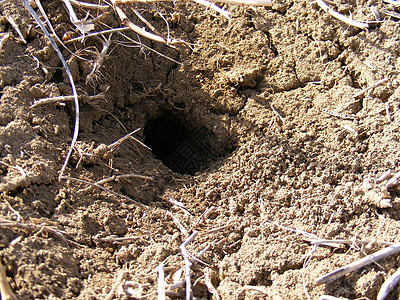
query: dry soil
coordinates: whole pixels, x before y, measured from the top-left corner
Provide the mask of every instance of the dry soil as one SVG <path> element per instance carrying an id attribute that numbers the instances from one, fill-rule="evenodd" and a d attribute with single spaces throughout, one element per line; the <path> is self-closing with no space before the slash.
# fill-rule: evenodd
<path id="1" fill-rule="evenodd" d="M 189 44 L 167 47 L 125 30 L 124 35 L 145 45 L 139 46 L 116 32 L 111 36 L 112 43 L 105 61 L 93 80 L 86 81 L 104 41 L 94 37 L 68 44 L 62 51 L 71 69 L 81 97 L 79 139 L 65 173 L 71 180 L 57 180 L 70 144 L 74 126 L 74 105 L 68 101 L 29 107 L 38 99 L 72 94 L 69 82 L 57 56 L 40 29 L 19 0 L 1 5 L 0 37 L 10 34 L 3 46 L 0 58 L 0 257 L 12 290 L 21 299 L 157 299 L 158 265 L 163 264 L 167 286 L 185 281 L 181 246 L 191 233 L 199 233 L 187 246 L 192 263 L 191 276 L 194 298 L 202 299 L 316 299 L 322 295 L 350 298 L 375 299 L 382 284 L 400 265 L 397 255 L 363 268 L 327 284 L 316 285 L 316 278 L 384 247 L 381 242 L 399 242 L 400 202 L 398 185 L 385 192 L 389 177 L 380 182 L 378 178 L 387 171 L 399 172 L 400 126 L 400 44 L 398 19 L 384 15 L 383 10 L 397 13 L 395 8 L 378 0 L 329 2 L 330 7 L 359 21 L 376 21 L 371 9 L 379 9 L 381 21 L 367 31 L 352 27 L 328 16 L 314 1 L 274 1 L 272 8 L 222 5 L 232 13 L 229 20 L 215 12 L 193 3 L 142 4 L 135 6 L 163 35 L 167 35 L 166 25 L 156 10 L 163 13 L 170 28 L 169 36 L 185 40 Z M 77 34 L 61 1 L 42 1 L 45 10 L 59 37 Z M 96 26 L 96 30 L 123 26 L 112 9 Z M 315 247 L 310 243 L 317 238 L 348 240 L 348 244 Z M 138 132 L 117 147 L 106 147 L 139 127 Z M 183 298 L 186 289 L 182 286 L 167 293 L 170 298 Z M 355 98 L 358 92 L 384 78 L 386 82 Z M 143 26 L 127 4 L 124 9 L 136 24 Z M 12 17 L 26 39 L 25 44 L 10 23 Z M 83 18 L 89 10 L 76 8 L 79 17 Z M 104 98 L 90 99 L 85 96 L 104 93 Z M 90 10 L 89 20 L 99 15 L 98 11 Z M 87 185 L 108 178 L 97 187 Z M 388 298 L 399 299 L 397 289 Z"/>

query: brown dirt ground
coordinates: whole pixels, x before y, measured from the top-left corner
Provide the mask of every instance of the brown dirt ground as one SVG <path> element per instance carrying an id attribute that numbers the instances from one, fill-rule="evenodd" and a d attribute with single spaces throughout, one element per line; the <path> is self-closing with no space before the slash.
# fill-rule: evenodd
<path id="1" fill-rule="evenodd" d="M 194 256 L 192 270 L 193 294 L 198 299 L 227 299 L 293 299 L 316 298 L 325 294 L 341 297 L 375 299 L 381 285 L 400 265 L 399 259 L 394 256 L 354 272 L 328 284 L 316 285 L 315 278 L 382 248 L 380 242 L 399 242 L 400 200 L 398 191 L 390 190 L 391 207 L 385 207 L 382 196 L 386 181 L 378 184 L 375 179 L 388 170 L 400 171 L 400 86 L 400 23 L 387 17 L 374 29 L 363 31 L 339 22 L 325 13 L 311 0 L 284 1 L 270 8 L 224 5 L 232 13 L 230 21 L 193 3 L 170 3 L 160 7 L 170 22 L 172 35 L 192 44 L 174 49 L 140 38 L 143 43 L 180 63 L 173 62 L 143 47 L 128 47 L 115 43 L 128 41 L 118 34 L 113 35 L 112 49 L 97 79 L 86 85 L 85 80 L 91 69 L 93 56 L 82 48 L 102 50 L 100 40 L 93 38 L 67 46 L 88 60 L 77 59 L 64 49 L 80 93 L 93 95 L 105 90 L 105 100 L 81 101 L 80 138 L 65 174 L 71 177 L 94 182 L 116 175 L 135 174 L 139 176 L 104 183 L 105 191 L 73 180 L 57 180 L 71 140 L 74 121 L 74 108 L 70 102 L 29 108 L 35 99 L 72 94 L 68 80 L 56 55 L 29 14 L 17 0 L 1 6 L 0 35 L 11 33 L 0 55 L 0 205 L 1 211 L 0 258 L 13 291 L 22 299 L 107 299 L 156 298 L 159 263 L 163 262 L 168 285 L 185 279 L 179 270 L 184 266 L 180 246 L 195 229 L 200 233 L 187 247 Z M 90 149 L 112 143 L 131 131 L 142 128 L 134 137 L 168 152 L 179 131 L 175 122 L 192 133 L 202 127 L 206 131 L 202 154 L 206 155 L 195 173 L 188 175 L 173 172 L 150 151 L 135 141 L 124 141 L 114 153 L 97 154 Z M 394 9 L 377 0 L 330 3 L 333 8 L 358 20 L 371 21 L 373 17 L 369 8 Z M 43 1 L 43 5 L 60 36 L 74 29 L 61 1 Z M 310 238 L 299 233 L 301 230 L 322 238 L 370 241 L 367 245 L 320 246 L 311 254 Z M 390 80 L 354 101 L 354 94 L 384 77 Z M 160 29 L 164 21 L 147 5 L 146 17 Z M 13 17 L 28 41 L 24 45 L 6 18 Z M 112 12 L 103 22 L 113 27 L 122 25 Z M 182 286 L 167 295 L 182 299 L 185 290 Z M 324 110 L 338 112 L 351 118 L 330 115 Z M 399 291 L 394 291 L 389 299 L 399 299 Z M 388 121 L 385 106 L 388 102 L 391 116 Z M 125 33 L 137 41 L 137 34 Z M 81 18 L 86 13 L 78 9 Z M 169 199 L 181 202 L 181 207 Z M 210 281 L 216 290 L 208 287 Z"/>

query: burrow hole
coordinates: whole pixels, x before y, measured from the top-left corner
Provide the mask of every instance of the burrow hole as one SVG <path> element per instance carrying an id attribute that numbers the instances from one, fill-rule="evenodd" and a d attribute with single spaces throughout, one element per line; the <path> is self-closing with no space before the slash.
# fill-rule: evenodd
<path id="1" fill-rule="evenodd" d="M 234 150 L 233 146 L 225 141 L 219 141 L 214 133 L 205 126 L 197 125 L 190 122 L 187 117 L 182 114 L 181 115 L 171 111 L 165 111 L 156 117 L 147 121 L 144 128 L 145 142 L 153 151 L 154 156 L 159 159 L 169 168 L 176 173 L 192 175 L 205 170 L 213 164 L 229 154 Z"/>

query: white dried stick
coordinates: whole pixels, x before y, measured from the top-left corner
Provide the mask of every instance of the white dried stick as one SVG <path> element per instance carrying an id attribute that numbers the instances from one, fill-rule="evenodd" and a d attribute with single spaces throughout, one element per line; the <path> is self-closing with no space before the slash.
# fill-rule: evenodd
<path id="1" fill-rule="evenodd" d="M 129 19 L 125 13 L 119 5 L 120 1 L 114 0 L 110 0 L 113 4 L 114 8 L 118 15 L 124 25 L 129 27 L 130 29 L 138 34 L 151 40 L 153 40 L 164 44 L 172 46 L 178 44 L 182 44 L 185 42 L 184 41 L 176 39 L 165 39 L 162 37 L 158 35 L 151 33 L 140 27 L 136 25 L 131 21 Z"/>
<path id="2" fill-rule="evenodd" d="M 225 18 L 230 19 L 229 14 L 231 14 L 227 11 L 218 6 L 213 3 L 206 0 L 192 0 L 195 2 L 208 8 L 210 8 L 216 11 L 225 17 Z"/>
<path id="3" fill-rule="evenodd" d="M 90 81 L 94 80 L 95 76 L 97 76 L 97 73 L 100 72 L 100 69 L 102 65 L 106 58 L 108 50 L 111 44 L 111 38 L 112 34 L 111 34 L 108 40 L 104 38 L 103 47 L 102 51 L 101 51 L 93 65 L 92 71 L 89 74 L 86 79 L 86 83 L 90 82 Z"/>
<path id="4" fill-rule="evenodd" d="M 81 20 L 80 21 L 76 15 L 71 3 L 70 0 L 63 0 L 64 3 L 68 11 L 70 17 L 70 21 L 77 27 L 80 32 L 84 35 L 92 30 L 94 30 L 94 24 L 87 22 L 86 19 Z"/>
<path id="5" fill-rule="evenodd" d="M 272 6 L 272 0 L 222 0 L 218 1 L 218 2 L 222 3 L 244 5 L 255 6 Z M 149 3 L 160 2 L 160 0 L 111 0 L 114 6 L 117 5 L 124 4 L 145 3 Z M 165 1 L 170 1 L 172 2 L 177 0 L 162 0 Z M 180 0 L 181 2 L 185 2 L 189 0 Z"/>
<path id="6" fill-rule="evenodd" d="M 68 65 L 65 60 L 60 50 L 54 40 L 51 36 L 44 24 L 40 19 L 36 13 L 29 4 L 28 0 L 22 0 L 24 5 L 35 20 L 41 28 L 52 45 L 62 63 L 70 82 L 74 99 L 75 109 L 75 123 L 73 137 L 63 165 L 60 172 L 59 176 L 59 180 L 63 179 L 63 174 L 65 170 L 74 147 L 77 140 L 79 129 L 79 104 L 78 97 L 75 85 L 72 74 L 69 69 Z"/>
<path id="7" fill-rule="evenodd" d="M 352 26 L 354 26 L 364 30 L 369 28 L 369 26 L 368 24 L 363 22 L 355 21 L 345 16 L 340 14 L 334 10 L 329 7 L 323 0 L 316 0 L 316 1 L 320 7 L 322 9 L 327 13 L 339 20 Z"/>
<path id="8" fill-rule="evenodd" d="M 164 266 L 163 262 L 161 262 L 158 267 L 158 300 L 164 300 L 166 299 L 165 280 L 165 275 Z"/>
<path id="9" fill-rule="evenodd" d="M 3 46 L 4 48 L 4 45 L 8 39 L 10 35 L 10 33 L 6 33 L 0 40 L 0 51 L 1 53 Z"/>
<path id="10" fill-rule="evenodd" d="M 98 10 L 104 11 L 110 8 L 110 6 L 108 5 L 99 5 L 85 2 L 74 0 L 70 0 L 71 4 L 76 6 L 80 8 L 85 8 L 89 9 Z"/>
<path id="11" fill-rule="evenodd" d="M 61 103 L 74 100 L 74 96 L 70 95 L 71 96 L 58 96 L 39 99 L 34 101 L 34 102 L 29 108 L 31 109 L 41 105 L 55 103 Z M 101 99 L 105 100 L 105 93 L 103 92 L 98 94 L 89 96 L 84 94 L 79 96 L 79 100 L 81 100 L 85 103 L 96 100 Z"/>
<path id="12" fill-rule="evenodd" d="M 18 300 L 18 299 L 15 295 L 11 289 L 7 280 L 7 279 L 4 267 L 3 266 L 0 261 L 0 299 L 9 300 Z"/>
<path id="13" fill-rule="evenodd" d="M 11 16 L 7 16 L 9 17 L 6 17 L 8 22 L 9 22 L 14 29 L 17 33 L 25 45 L 26 43 L 27 45 L 27 42 L 19 28 L 19 27 Z"/>
<path id="14" fill-rule="evenodd" d="M 400 242 L 391 246 L 385 248 L 365 257 L 347 265 L 325 275 L 319 277 L 314 280 L 320 284 L 330 282 L 342 276 L 360 268 L 375 262 L 388 256 L 396 254 L 400 252 Z"/>
<path id="15" fill-rule="evenodd" d="M 377 81 L 371 85 L 360 91 L 356 93 L 353 97 L 354 99 L 358 98 L 363 95 L 370 90 L 373 89 L 378 86 L 387 82 L 389 79 L 390 78 L 386 77 L 382 79 Z"/>
<path id="16" fill-rule="evenodd" d="M 222 0 L 217 2 L 232 4 L 244 5 L 255 6 L 264 6 L 271 7 L 272 5 L 272 0 Z"/>
<path id="17" fill-rule="evenodd" d="M 191 282 L 191 278 L 190 269 L 192 265 L 192 263 L 189 258 L 189 254 L 186 248 L 186 247 L 190 242 L 194 240 L 198 233 L 198 231 L 194 231 L 185 241 L 180 247 L 182 256 L 183 256 L 185 264 L 185 271 L 186 291 L 186 295 L 185 300 L 189 300 L 193 299 L 193 295 Z"/>
<path id="18" fill-rule="evenodd" d="M 382 300 L 386 298 L 393 289 L 398 283 L 400 280 L 400 267 L 396 272 L 385 281 L 381 287 L 379 292 L 377 296 L 377 300 Z"/>

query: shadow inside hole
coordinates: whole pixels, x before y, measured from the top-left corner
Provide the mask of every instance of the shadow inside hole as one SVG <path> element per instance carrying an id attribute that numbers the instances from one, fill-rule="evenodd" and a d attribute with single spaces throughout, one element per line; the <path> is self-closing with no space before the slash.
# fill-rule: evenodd
<path id="1" fill-rule="evenodd" d="M 63 82 L 63 70 L 61 68 L 57 68 L 54 73 L 51 79 L 52 82 L 59 83 Z"/>
<path id="2" fill-rule="evenodd" d="M 188 123 L 183 116 L 178 116 L 170 112 L 165 113 L 148 121 L 145 126 L 144 132 L 145 136 L 145 143 L 152 148 L 154 156 L 159 159 L 169 168 L 176 173 L 192 175 L 198 172 L 204 171 L 207 168 L 220 157 L 227 154 L 228 150 L 221 151 L 222 147 L 218 142 L 214 133 L 205 127 L 195 127 Z"/>

